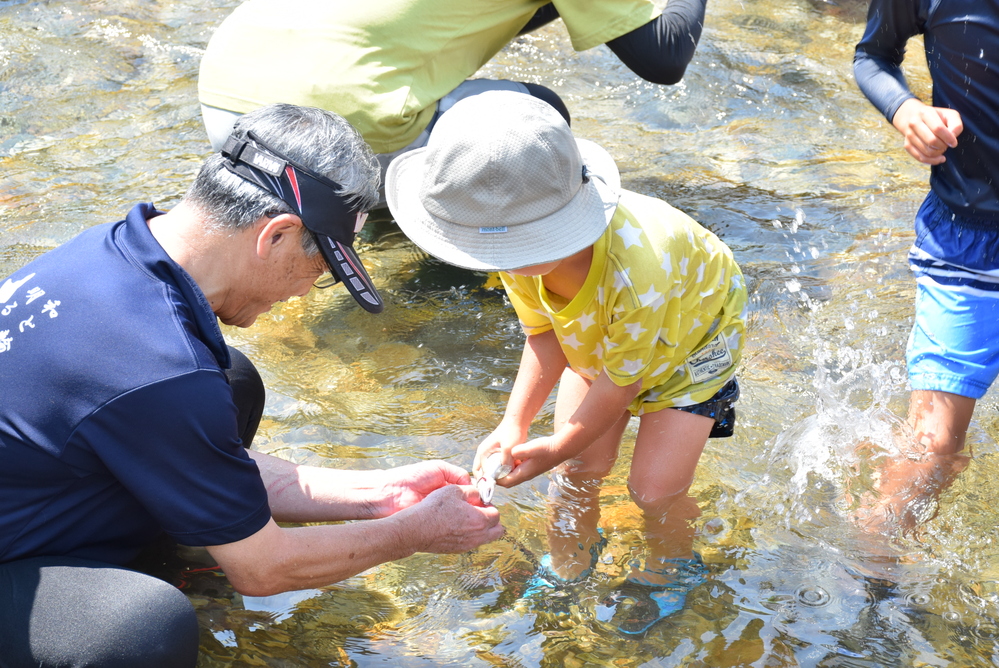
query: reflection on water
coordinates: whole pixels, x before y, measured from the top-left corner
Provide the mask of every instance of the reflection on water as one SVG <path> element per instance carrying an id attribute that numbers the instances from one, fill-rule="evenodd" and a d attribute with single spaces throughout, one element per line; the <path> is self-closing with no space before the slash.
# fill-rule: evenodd
<path id="1" fill-rule="evenodd" d="M 904 261 L 913 215 L 926 187 L 927 172 L 905 155 L 896 136 L 854 87 L 850 63 L 867 8 L 863 0 L 712 0 L 699 51 L 682 84 L 663 88 L 636 80 L 604 47 L 576 55 L 559 23 L 516 41 L 480 73 L 552 85 L 568 102 L 577 134 L 602 143 L 618 159 L 625 187 L 669 200 L 715 231 L 732 247 L 748 279 L 752 297 L 736 437 L 709 442 L 692 491 L 702 508 L 696 543 L 711 573 L 683 610 L 640 639 L 624 639 L 601 624 L 594 609 L 642 547 L 641 520 L 626 491 L 626 465 L 619 465 L 602 488 L 602 524 L 610 543 L 592 578 L 572 589 L 568 610 L 555 614 L 522 601 L 520 595 L 545 546 L 546 479 L 496 493 L 508 537 L 465 556 L 420 555 L 370 571 L 334 587 L 262 600 L 237 596 L 202 551 L 186 550 L 163 566 L 164 575 L 184 588 L 200 612 L 204 666 L 932 666 L 999 665 L 999 557 L 993 536 L 998 519 L 996 394 L 984 397 L 968 438 L 976 457 L 918 533 L 881 545 L 854 530 L 850 517 L 877 474 L 875 464 L 891 452 L 907 398 L 902 360 L 914 289 Z M 88 226 L 122 217 L 134 200 L 152 200 L 165 209 L 176 203 L 208 148 L 196 105 L 197 67 L 209 34 L 235 4 L 234 0 L 140 2 L 133 0 L 52 3 L 0 0 L 0 271 L 5 274 Z M 371 317 L 336 288 L 280 305 L 251 329 L 225 332 L 258 363 L 271 394 L 256 447 L 298 462 L 370 469 L 436 456 L 470 467 L 475 445 L 499 419 L 519 361 L 521 334 L 493 277 L 446 268 L 426 258 L 385 221 L 365 230 L 363 254 L 389 305 L 384 314 Z M 918 92 L 929 90 L 918 47 L 911 43 L 907 70 Z M 550 406 L 534 428 L 538 434 L 551 427 Z"/>

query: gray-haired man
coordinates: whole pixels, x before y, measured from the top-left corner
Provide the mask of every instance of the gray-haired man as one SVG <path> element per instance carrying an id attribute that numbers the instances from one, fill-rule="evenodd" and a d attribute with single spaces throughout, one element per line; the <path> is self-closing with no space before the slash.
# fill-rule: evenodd
<path id="1" fill-rule="evenodd" d="M 461 552 L 501 536 L 497 510 L 483 506 L 465 471 L 443 462 L 425 462 L 395 469 L 357 472 L 299 466 L 243 448 L 252 440 L 263 405 L 263 386 L 251 362 L 224 342 L 217 322 L 246 327 L 276 302 L 305 293 L 328 271 L 369 311 L 381 311 L 382 302 L 350 245 L 377 193 L 379 165 L 358 134 L 338 115 L 312 108 L 273 104 L 242 117 L 222 152 L 208 158 L 184 199 L 166 214 L 140 203 L 119 223 L 94 227 L 30 263 L 0 284 L 0 505 L 0 664 L 10 667 L 64 665 L 137 666 L 193 666 L 197 660 L 198 630 L 192 606 L 174 587 L 125 567 L 151 540 L 164 533 L 183 545 L 205 546 L 239 592 L 258 596 L 334 583 L 376 565 L 418 552 Z M 275 521 L 309 523 L 358 519 L 366 522 L 282 528 Z"/>

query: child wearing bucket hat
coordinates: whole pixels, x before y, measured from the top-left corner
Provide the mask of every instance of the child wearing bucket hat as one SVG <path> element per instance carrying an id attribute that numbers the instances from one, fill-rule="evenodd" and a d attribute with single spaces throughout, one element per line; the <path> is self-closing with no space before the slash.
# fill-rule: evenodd
<path id="1" fill-rule="evenodd" d="M 563 119 L 548 105 L 529 96 L 496 91 L 463 100 L 442 116 L 427 146 L 407 153 L 392 163 L 387 175 L 386 199 L 400 227 L 417 245 L 443 261 L 472 270 L 498 271 L 527 337 L 520 367 L 502 422 L 477 448 L 476 471 L 496 451 L 513 470 L 496 482 L 508 488 L 554 469 L 549 546 L 529 590 L 555 595 L 591 573 L 606 542 L 599 528 L 599 483 L 610 471 L 630 416 L 640 417 L 629 477 L 629 491 L 646 518 L 647 555 L 603 601 L 597 617 L 612 621 L 625 633 L 638 634 L 683 607 L 688 591 L 704 581 L 707 571 L 693 548 L 693 521 L 699 514 L 695 499 L 688 494 L 698 460 L 709 436 L 731 436 L 738 388 L 734 373 L 741 357 L 746 296 L 742 275 L 729 249 L 713 234 L 665 202 L 621 189 L 619 173 L 610 155 L 594 143 L 574 137 Z M 529 425 L 557 384 L 554 434 L 529 440 Z"/>

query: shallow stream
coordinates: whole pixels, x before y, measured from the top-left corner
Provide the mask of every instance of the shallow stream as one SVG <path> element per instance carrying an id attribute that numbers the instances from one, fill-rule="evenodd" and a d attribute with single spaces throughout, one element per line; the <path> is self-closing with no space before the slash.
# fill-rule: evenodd
<path id="1" fill-rule="evenodd" d="M 604 47 L 577 55 L 559 21 L 513 43 L 479 74 L 545 83 L 566 98 L 577 134 L 603 144 L 619 162 L 625 187 L 671 201 L 730 244 L 747 277 L 752 303 L 735 437 L 708 442 L 692 492 L 701 506 L 696 546 L 710 570 L 708 582 L 692 592 L 686 609 L 638 639 L 623 638 L 594 617 L 595 604 L 642 548 L 641 520 L 626 490 L 626 456 L 603 486 L 603 528 L 611 543 L 594 576 L 576 591 L 572 615 L 550 616 L 518 599 L 544 545 L 546 478 L 496 494 L 508 537 L 472 553 L 453 556 L 419 555 L 372 570 L 333 587 L 267 599 L 245 599 L 232 590 L 201 551 L 187 550 L 163 569 L 196 605 L 203 629 L 201 666 L 605 666 L 645 668 L 676 666 L 999 666 L 999 484 L 997 395 L 991 391 L 979 404 L 968 440 L 975 457 L 917 533 L 886 546 L 861 535 L 849 519 L 906 412 L 905 345 L 915 289 L 905 263 L 913 215 L 927 188 L 928 171 L 904 154 L 899 137 L 859 93 L 852 76 L 853 47 L 862 34 L 866 4 L 859 0 L 712 0 L 698 52 L 681 85 L 662 87 L 639 81 Z M 201 124 L 196 89 L 199 60 L 213 29 L 236 4 L 231 0 L 70 0 L 59 2 L 0 0 L 0 276 L 94 224 L 120 219 L 136 200 L 175 205 L 209 149 Z M 476 444 L 500 418 L 519 360 L 522 334 L 493 277 L 453 270 L 427 258 L 387 222 L 367 227 L 361 252 L 389 305 L 383 315 L 369 316 L 337 288 L 280 304 L 248 330 L 226 329 L 226 336 L 258 364 L 269 390 L 268 404 L 255 447 L 298 462 L 349 468 L 384 467 L 437 456 L 469 468 Z M 919 44 L 910 43 L 907 71 L 917 92 L 929 91 Z M 535 425 L 538 434 L 551 427 L 550 409 Z"/>

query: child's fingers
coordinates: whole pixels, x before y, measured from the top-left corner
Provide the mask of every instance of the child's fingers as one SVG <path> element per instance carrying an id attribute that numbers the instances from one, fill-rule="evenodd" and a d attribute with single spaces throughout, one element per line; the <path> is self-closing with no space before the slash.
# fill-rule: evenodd
<path id="1" fill-rule="evenodd" d="M 561 463 L 553 444 L 551 438 L 539 438 L 514 446 L 510 452 L 515 466 L 511 473 L 496 482 L 505 487 L 511 487 L 531 479 L 548 471 Z"/>
<path id="2" fill-rule="evenodd" d="M 911 127 L 911 132 L 907 137 L 917 150 L 927 155 L 934 156 L 940 154 L 948 148 L 947 140 L 949 136 L 955 141 L 946 125 L 934 109 L 928 109 L 918 117 Z"/>
<path id="3" fill-rule="evenodd" d="M 930 165 L 939 164 L 946 161 L 943 155 L 945 149 L 935 149 L 929 146 L 923 141 L 917 137 L 907 137 L 904 146 L 906 151 L 919 162 Z"/>
<path id="4" fill-rule="evenodd" d="M 497 480 L 496 484 L 507 488 L 512 487 L 532 479 L 550 470 L 546 465 L 538 460 L 532 459 L 527 459 L 518 462 L 516 467 L 507 475 Z"/>
<path id="5" fill-rule="evenodd" d="M 959 112 L 955 110 L 947 108 L 936 108 L 940 119 L 944 126 L 945 133 L 937 135 L 946 142 L 949 147 L 956 147 L 958 142 L 957 138 L 963 131 L 963 120 Z"/>

